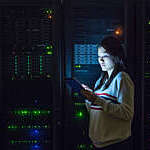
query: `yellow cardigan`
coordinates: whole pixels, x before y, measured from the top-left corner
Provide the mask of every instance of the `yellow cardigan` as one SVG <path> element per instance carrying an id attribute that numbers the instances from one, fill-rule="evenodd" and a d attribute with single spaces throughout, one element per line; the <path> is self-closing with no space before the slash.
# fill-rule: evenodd
<path id="1" fill-rule="evenodd" d="M 131 125 L 134 114 L 134 84 L 129 75 L 125 72 L 119 72 L 113 80 L 107 89 L 103 90 L 103 86 L 99 89 L 94 92 L 97 95 L 103 99 L 97 101 L 98 106 L 93 105 L 89 102 L 91 101 L 85 100 L 85 102 L 86 106 L 89 112 L 90 117 L 89 126 L 89 136 L 95 146 L 98 148 L 104 147 L 112 144 L 120 142 L 126 139 L 131 136 Z M 98 79 L 95 85 L 95 89 L 97 87 L 101 79 Z"/>

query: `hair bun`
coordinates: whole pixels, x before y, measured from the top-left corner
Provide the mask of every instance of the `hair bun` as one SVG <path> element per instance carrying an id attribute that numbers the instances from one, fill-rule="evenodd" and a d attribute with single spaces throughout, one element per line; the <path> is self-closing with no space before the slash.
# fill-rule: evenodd
<path id="1" fill-rule="evenodd" d="M 108 52 L 109 53 L 114 56 L 118 56 L 120 59 L 124 60 L 125 58 L 125 54 L 124 49 L 120 41 L 120 40 L 113 36 L 108 36 L 106 37 L 102 40 L 100 45 L 105 48 Z"/>

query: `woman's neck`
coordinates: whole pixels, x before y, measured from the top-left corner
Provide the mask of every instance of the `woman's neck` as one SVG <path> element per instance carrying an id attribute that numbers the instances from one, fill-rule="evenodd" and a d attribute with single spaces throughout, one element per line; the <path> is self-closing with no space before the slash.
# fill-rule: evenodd
<path id="1" fill-rule="evenodd" d="M 108 77 L 109 79 L 114 69 L 113 67 L 112 69 L 111 69 L 107 71 L 108 75 Z"/>

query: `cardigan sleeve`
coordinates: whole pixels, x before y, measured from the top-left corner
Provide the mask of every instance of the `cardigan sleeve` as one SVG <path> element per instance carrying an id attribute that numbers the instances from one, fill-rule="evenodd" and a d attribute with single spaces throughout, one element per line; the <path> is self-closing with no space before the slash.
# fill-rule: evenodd
<path id="1" fill-rule="evenodd" d="M 134 84 L 130 78 L 129 76 L 124 75 L 116 80 L 117 87 L 117 91 L 115 92 L 118 92 L 117 100 L 119 103 L 117 104 L 113 103 L 110 101 L 104 100 L 106 99 L 101 99 L 99 100 L 99 104 L 103 107 L 103 111 L 115 117 L 125 120 L 131 120 L 133 119 L 134 111 Z"/>
<path id="2" fill-rule="evenodd" d="M 90 111 L 91 103 L 91 102 L 86 99 L 85 101 L 85 105 L 87 109 L 87 111 Z"/>

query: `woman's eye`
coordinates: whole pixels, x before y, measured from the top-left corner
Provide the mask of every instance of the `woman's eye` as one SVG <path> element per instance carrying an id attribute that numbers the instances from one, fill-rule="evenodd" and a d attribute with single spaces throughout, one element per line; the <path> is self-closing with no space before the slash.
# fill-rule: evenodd
<path id="1" fill-rule="evenodd" d="M 99 55 L 99 59 L 104 58 L 106 58 L 110 56 L 104 56 L 100 57 Z"/>
<path id="2" fill-rule="evenodd" d="M 103 58 L 109 57 L 107 56 L 103 56 Z"/>

